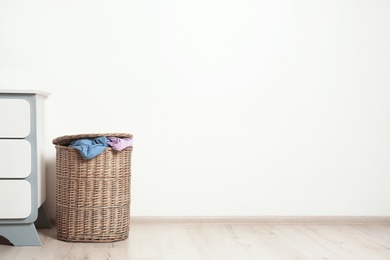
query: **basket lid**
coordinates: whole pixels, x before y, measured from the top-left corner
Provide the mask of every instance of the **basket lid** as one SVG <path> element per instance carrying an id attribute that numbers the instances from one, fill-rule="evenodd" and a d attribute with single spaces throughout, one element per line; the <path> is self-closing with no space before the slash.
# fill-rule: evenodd
<path id="1" fill-rule="evenodd" d="M 67 135 L 55 138 L 52 142 L 53 144 L 58 145 L 68 146 L 71 142 L 71 141 L 79 139 L 90 139 L 104 136 L 107 137 L 129 138 L 131 138 L 134 136 L 132 134 L 124 133 L 91 133 L 89 134 L 83 134 Z"/>

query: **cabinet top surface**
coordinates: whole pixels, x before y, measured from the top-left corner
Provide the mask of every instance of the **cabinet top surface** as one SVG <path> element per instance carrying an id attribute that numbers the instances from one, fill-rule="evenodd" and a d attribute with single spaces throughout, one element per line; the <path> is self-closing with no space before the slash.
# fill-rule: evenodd
<path id="1" fill-rule="evenodd" d="M 50 93 L 42 91 L 36 90 L 18 90 L 4 89 L 0 89 L 0 94 L 34 94 L 41 95 L 45 97 L 47 97 L 51 94 Z"/>

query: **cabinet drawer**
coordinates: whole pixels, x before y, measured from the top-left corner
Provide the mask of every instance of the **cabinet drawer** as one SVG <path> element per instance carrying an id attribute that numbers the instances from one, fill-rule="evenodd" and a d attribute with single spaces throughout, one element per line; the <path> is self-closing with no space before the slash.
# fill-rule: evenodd
<path id="1" fill-rule="evenodd" d="M 0 219 L 20 219 L 25 218 L 29 216 L 31 212 L 31 187 L 29 182 L 22 180 L 0 180 Z"/>
<path id="2" fill-rule="evenodd" d="M 30 143 L 26 140 L 15 140 L 0 139 L 0 178 L 25 178 L 29 176 L 31 172 L 31 147 Z"/>
<path id="3" fill-rule="evenodd" d="M 0 99 L 0 121 L 1 125 L 0 130 L 0 138 L 23 138 L 29 135 L 30 131 L 30 106 L 27 100 L 21 99 Z"/>

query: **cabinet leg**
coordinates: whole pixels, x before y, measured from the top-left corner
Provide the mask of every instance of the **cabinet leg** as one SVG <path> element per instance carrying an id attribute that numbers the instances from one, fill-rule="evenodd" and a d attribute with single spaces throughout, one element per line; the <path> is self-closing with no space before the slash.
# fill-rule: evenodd
<path id="1" fill-rule="evenodd" d="M 38 234 L 34 225 L 34 224 L 30 223 L 32 224 L 24 224 L 8 225 L 4 225 L 0 226 L 0 235 L 6 238 L 15 246 L 41 246 L 41 242 Z"/>
<path id="2" fill-rule="evenodd" d="M 37 229 L 42 228 L 48 228 L 48 229 L 52 228 L 52 226 L 47 214 L 43 205 L 40 206 L 38 210 L 38 215 L 37 219 L 34 224 Z"/>

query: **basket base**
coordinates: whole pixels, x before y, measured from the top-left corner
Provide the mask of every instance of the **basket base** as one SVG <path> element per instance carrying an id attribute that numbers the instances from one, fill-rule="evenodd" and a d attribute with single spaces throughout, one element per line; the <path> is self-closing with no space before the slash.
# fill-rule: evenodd
<path id="1" fill-rule="evenodd" d="M 117 242 L 125 240 L 128 238 L 128 235 L 121 238 L 110 239 L 104 238 L 106 239 L 87 238 L 86 239 L 63 237 L 58 237 L 57 235 L 57 239 L 61 241 L 73 243 L 106 243 Z"/>

